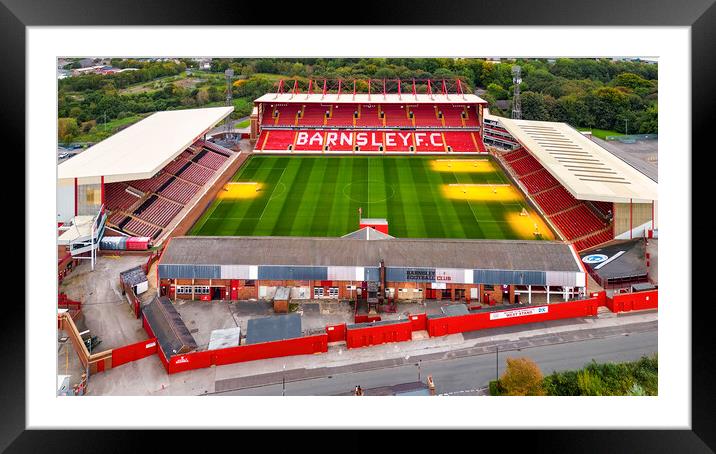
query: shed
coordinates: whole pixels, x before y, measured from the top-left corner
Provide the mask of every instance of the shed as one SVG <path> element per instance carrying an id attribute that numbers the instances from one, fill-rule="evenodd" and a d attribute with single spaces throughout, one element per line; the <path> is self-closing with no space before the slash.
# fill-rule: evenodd
<path id="1" fill-rule="evenodd" d="M 160 348 L 167 359 L 177 354 L 187 353 L 198 348 L 195 340 L 176 309 L 173 304 L 168 298 L 155 296 L 153 300 L 142 309 L 145 318 L 156 338 Z"/>
<path id="2" fill-rule="evenodd" d="M 124 286 L 128 288 L 131 287 L 134 293 L 138 295 L 147 291 L 148 289 L 148 280 L 146 274 L 141 266 L 138 266 L 124 271 L 120 273 L 120 279 Z"/>
<path id="3" fill-rule="evenodd" d="M 279 313 L 288 313 L 288 305 L 290 298 L 290 287 L 278 287 L 276 291 L 274 296 L 273 301 L 274 312 Z"/>

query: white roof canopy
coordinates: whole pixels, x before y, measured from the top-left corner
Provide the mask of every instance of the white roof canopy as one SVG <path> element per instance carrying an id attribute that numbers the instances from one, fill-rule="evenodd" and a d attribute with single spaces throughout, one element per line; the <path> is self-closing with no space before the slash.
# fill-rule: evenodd
<path id="1" fill-rule="evenodd" d="M 208 130 L 228 116 L 235 109 L 231 106 L 197 109 L 192 109 L 157 112 L 91 147 L 78 155 L 58 165 L 58 180 L 70 181 L 77 177 L 80 184 L 100 183 L 100 177 L 105 176 L 105 183 L 150 178 L 198 139 Z"/>
<path id="2" fill-rule="evenodd" d="M 658 200 L 657 183 L 645 175 L 565 123 L 511 119 L 500 117 L 495 117 L 518 142 L 520 142 L 576 199 L 624 203 L 648 203 Z"/>
<path id="3" fill-rule="evenodd" d="M 485 100 L 473 94 L 459 94 L 455 93 L 447 94 L 419 94 L 403 93 L 399 95 L 395 93 L 384 94 L 380 92 L 370 94 L 360 93 L 353 95 L 352 91 L 346 90 L 339 95 L 335 93 L 328 93 L 324 95 L 320 93 L 268 93 L 258 98 L 254 102 L 267 103 L 314 103 L 337 104 L 346 103 L 351 104 L 355 103 L 368 104 L 461 104 L 488 104 Z"/>

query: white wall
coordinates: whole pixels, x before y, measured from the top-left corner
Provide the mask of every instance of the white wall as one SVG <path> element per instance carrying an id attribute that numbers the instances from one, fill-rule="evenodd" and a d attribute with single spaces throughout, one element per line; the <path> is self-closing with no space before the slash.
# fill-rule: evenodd
<path id="1" fill-rule="evenodd" d="M 62 184 L 58 182 L 57 191 L 57 222 L 67 222 L 74 217 L 74 203 L 75 195 L 74 193 L 75 189 L 73 183 L 67 184 Z"/>

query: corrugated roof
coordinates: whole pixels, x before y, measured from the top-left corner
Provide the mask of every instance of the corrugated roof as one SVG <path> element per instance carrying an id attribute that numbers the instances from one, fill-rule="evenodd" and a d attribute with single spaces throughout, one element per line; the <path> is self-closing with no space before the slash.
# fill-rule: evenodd
<path id="1" fill-rule="evenodd" d="M 153 332 L 157 339 L 159 346 L 167 359 L 176 354 L 187 353 L 196 349 L 197 345 L 193 337 L 183 321 L 180 315 L 172 303 L 168 298 L 155 296 L 155 298 L 148 304 L 142 307 L 142 312 L 146 318 Z"/>
<path id="2" fill-rule="evenodd" d="M 393 93 L 386 94 L 376 93 L 369 95 L 365 93 L 358 93 L 353 95 L 352 91 L 344 91 L 339 95 L 335 93 L 328 93 L 324 95 L 320 93 L 300 93 L 296 94 L 288 93 L 268 93 L 258 98 L 254 102 L 271 103 L 333 103 L 338 104 L 342 103 L 383 104 L 488 104 L 485 100 L 473 94 L 450 94 L 446 95 L 440 94 L 416 94 L 404 93 L 400 95 Z"/>
<path id="3" fill-rule="evenodd" d="M 658 200 L 657 183 L 639 171 L 589 139 L 566 123 L 510 119 L 498 117 L 499 121 L 510 134 L 519 142 L 577 199 L 627 203 L 631 201 L 637 203 L 647 203 Z"/>
<path id="4" fill-rule="evenodd" d="M 67 182 L 79 178 L 81 184 L 98 183 L 103 175 L 106 183 L 150 178 L 199 138 L 205 132 L 230 114 L 234 108 L 230 106 L 199 109 L 193 109 L 157 112 L 89 148 L 82 153 L 69 160 L 62 162 L 58 167 L 58 180 Z"/>
<path id="5" fill-rule="evenodd" d="M 549 241 L 494 240 L 425 239 L 394 239 L 382 241 L 368 241 L 360 239 L 300 237 L 175 237 L 168 244 L 161 258 L 161 264 L 214 265 L 278 265 L 311 266 L 377 266 L 382 258 L 388 267 L 419 267 L 551 271 L 582 271 L 568 245 L 560 242 Z"/>
<path id="6" fill-rule="evenodd" d="M 130 286 L 134 286 L 147 281 L 147 277 L 144 271 L 141 266 L 136 266 L 120 273 L 120 279 L 124 282 Z"/>

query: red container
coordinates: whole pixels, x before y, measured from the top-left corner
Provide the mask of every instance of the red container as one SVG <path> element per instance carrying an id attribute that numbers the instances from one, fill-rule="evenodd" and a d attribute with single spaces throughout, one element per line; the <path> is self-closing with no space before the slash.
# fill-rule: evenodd
<path id="1" fill-rule="evenodd" d="M 147 250 L 149 247 L 149 243 L 151 239 L 148 237 L 128 237 L 126 243 L 126 250 Z"/>

